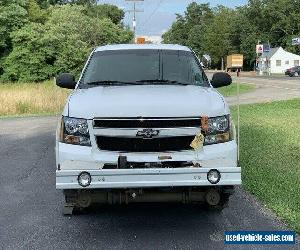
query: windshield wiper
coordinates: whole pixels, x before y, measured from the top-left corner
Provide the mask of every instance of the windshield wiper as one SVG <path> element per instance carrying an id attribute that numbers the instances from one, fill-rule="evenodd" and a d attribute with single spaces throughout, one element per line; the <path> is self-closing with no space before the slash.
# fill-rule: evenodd
<path id="1" fill-rule="evenodd" d="M 138 83 L 132 82 L 121 81 L 111 80 L 104 80 L 102 81 L 97 81 L 85 83 L 85 84 L 90 85 L 114 85 L 118 84 L 119 86 L 119 84 L 122 85 L 135 85 Z"/>
<path id="2" fill-rule="evenodd" d="M 175 80 L 159 79 L 146 79 L 144 80 L 139 80 L 135 82 L 139 82 L 152 83 L 160 83 L 167 84 L 182 85 L 187 86 L 185 85 L 189 85 L 191 84 L 180 82 Z"/>

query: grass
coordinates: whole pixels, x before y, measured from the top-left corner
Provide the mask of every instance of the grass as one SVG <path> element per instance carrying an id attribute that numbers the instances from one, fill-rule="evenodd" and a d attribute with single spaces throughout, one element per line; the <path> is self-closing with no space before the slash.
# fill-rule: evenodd
<path id="1" fill-rule="evenodd" d="M 218 92 L 224 96 L 226 97 L 231 96 L 235 96 L 237 93 L 237 85 L 238 84 L 234 83 L 230 85 L 225 87 L 218 88 Z M 255 90 L 255 86 L 254 85 L 246 84 L 240 84 L 240 94 L 247 93 Z"/>
<path id="2" fill-rule="evenodd" d="M 39 114 L 49 115 L 50 114 L 56 114 L 62 111 L 67 97 L 70 92 L 69 90 L 59 88 L 55 85 L 53 81 L 48 81 L 40 83 L 0 83 L 0 98 L 1 102 L 0 109 L 0 116 L 34 115 Z"/>
<path id="3" fill-rule="evenodd" d="M 240 161 L 242 169 L 242 178 L 244 187 L 258 198 L 271 209 L 293 229 L 300 233 L 300 132 L 300 99 L 262 104 L 241 106 L 241 157 Z M 236 115 L 236 108 L 233 108 L 233 115 Z"/>

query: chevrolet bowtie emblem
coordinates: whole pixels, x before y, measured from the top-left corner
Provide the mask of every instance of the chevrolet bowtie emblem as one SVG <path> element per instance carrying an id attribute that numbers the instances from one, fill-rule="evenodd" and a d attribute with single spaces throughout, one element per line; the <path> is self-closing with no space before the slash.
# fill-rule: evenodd
<path id="1" fill-rule="evenodd" d="M 153 139 L 151 138 L 155 137 L 159 135 L 159 130 L 147 129 L 141 129 L 143 130 L 138 130 L 137 135 L 136 133 L 136 137 L 142 137 L 144 139 Z"/>

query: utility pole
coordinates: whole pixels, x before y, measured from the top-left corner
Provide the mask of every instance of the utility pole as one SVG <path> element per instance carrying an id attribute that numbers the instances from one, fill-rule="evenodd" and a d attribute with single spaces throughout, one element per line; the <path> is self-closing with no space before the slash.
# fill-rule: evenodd
<path id="1" fill-rule="evenodd" d="M 127 11 L 127 12 L 132 13 L 133 13 L 133 18 L 132 23 L 134 35 L 134 39 L 136 35 L 136 13 L 141 12 L 143 12 L 143 10 L 140 10 L 136 9 L 136 2 L 142 2 L 145 0 L 126 0 L 124 1 L 133 2 L 133 9 Z"/>

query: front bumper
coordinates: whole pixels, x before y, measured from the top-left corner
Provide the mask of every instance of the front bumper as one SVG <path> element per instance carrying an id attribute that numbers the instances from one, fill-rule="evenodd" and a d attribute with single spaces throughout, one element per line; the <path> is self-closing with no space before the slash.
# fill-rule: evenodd
<path id="1" fill-rule="evenodd" d="M 164 168 L 119 169 L 103 169 L 104 163 L 117 163 L 119 154 L 115 152 L 100 151 L 92 147 L 85 147 L 58 143 L 56 149 L 57 168 L 56 173 L 56 189 L 99 189 L 122 188 L 173 187 L 204 186 L 228 186 L 241 184 L 241 168 L 237 166 L 236 156 L 237 146 L 235 141 L 231 141 L 226 143 L 206 146 L 200 152 L 189 151 L 162 153 L 123 153 L 122 155 L 127 156 L 127 160 L 131 162 L 157 162 L 160 155 L 171 155 L 172 161 L 168 161 L 169 166 L 174 161 L 190 161 L 195 163 L 199 163 L 202 167 Z M 81 172 L 89 172 L 92 178 L 91 184 L 84 188 L 79 185 L 77 180 L 78 176 Z M 217 169 L 221 174 L 221 180 L 216 184 L 211 184 L 207 179 L 207 173 L 212 169 Z"/>
<path id="2" fill-rule="evenodd" d="M 216 184 L 211 184 L 207 179 L 207 174 L 210 169 L 206 168 L 190 168 L 146 169 L 128 169 L 106 170 L 93 170 L 87 171 L 85 167 L 81 170 L 72 170 L 56 171 L 56 189 L 94 189 L 117 188 L 136 188 L 159 187 L 207 186 L 216 186 L 241 185 L 241 171 L 239 167 L 234 167 L 230 168 L 226 167 L 227 168 L 217 168 L 221 174 L 221 180 Z M 83 188 L 78 183 L 77 176 L 83 171 L 89 172 L 92 178 L 91 184 L 87 187 Z"/>

